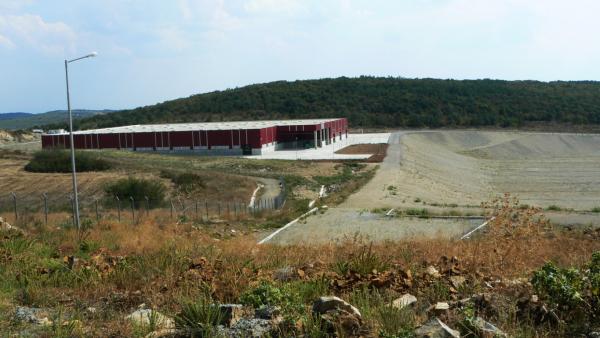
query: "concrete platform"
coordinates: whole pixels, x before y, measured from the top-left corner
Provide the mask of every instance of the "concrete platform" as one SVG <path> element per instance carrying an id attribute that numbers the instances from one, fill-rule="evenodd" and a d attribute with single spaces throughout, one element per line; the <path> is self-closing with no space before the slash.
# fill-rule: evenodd
<path id="1" fill-rule="evenodd" d="M 293 160 L 341 160 L 364 159 L 368 158 L 373 154 L 336 154 L 334 152 L 351 145 L 358 144 L 370 144 L 387 143 L 391 133 L 370 133 L 366 134 L 349 134 L 347 139 L 344 139 L 317 149 L 287 150 L 279 150 L 260 155 L 251 155 L 242 157 L 254 159 L 270 159 Z"/>

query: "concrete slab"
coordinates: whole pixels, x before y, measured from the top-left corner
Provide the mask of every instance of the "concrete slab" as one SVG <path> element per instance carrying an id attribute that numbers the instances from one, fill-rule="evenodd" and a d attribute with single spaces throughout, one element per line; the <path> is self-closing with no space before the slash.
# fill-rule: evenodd
<path id="1" fill-rule="evenodd" d="M 294 160 L 341 160 L 364 159 L 368 158 L 373 154 L 336 154 L 334 152 L 351 145 L 358 144 L 370 144 L 387 143 L 391 133 L 369 133 L 367 134 L 349 134 L 348 137 L 317 149 L 287 150 L 279 150 L 260 155 L 251 155 L 242 157 L 253 159 L 271 159 Z"/>

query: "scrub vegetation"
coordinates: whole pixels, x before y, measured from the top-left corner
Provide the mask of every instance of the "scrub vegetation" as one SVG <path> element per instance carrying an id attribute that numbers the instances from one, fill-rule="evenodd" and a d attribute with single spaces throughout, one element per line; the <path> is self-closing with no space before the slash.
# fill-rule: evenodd
<path id="1" fill-rule="evenodd" d="M 32 172 L 53 173 L 68 173 L 72 170 L 70 152 L 66 150 L 57 150 L 45 150 L 34 153 L 33 157 L 25 167 L 25 170 Z M 82 151 L 76 151 L 76 170 L 79 172 L 104 171 L 111 168 L 111 164 L 105 160 L 101 158 L 100 154 Z"/>
<path id="2" fill-rule="evenodd" d="M 296 246 L 284 247 L 256 244 L 254 236 L 244 236 L 216 242 L 205 232 L 196 230 L 192 223 L 164 224 L 145 222 L 137 225 L 134 232 L 129 225 L 105 223 L 89 228 L 81 240 L 74 229 L 66 228 L 25 226 L 26 233 L 5 230 L 0 238 L 0 331 L 7 335 L 62 336 L 144 336 L 157 328 L 157 317 L 151 317 L 148 325 L 135 325 L 125 318 L 142 304 L 172 318 L 177 329 L 201 336 L 214 336 L 223 314 L 216 310 L 215 304 L 240 303 L 252 312 L 271 305 L 280 308 L 282 319 L 273 329 L 272 336 L 333 336 L 325 319 L 314 314 L 311 309 L 312 302 L 324 295 L 336 295 L 356 306 L 362 315 L 361 328 L 369 336 L 408 337 L 433 314 L 431 306 L 446 301 L 451 309 L 436 313 L 437 317 L 466 336 L 478 331 L 477 322 L 481 317 L 511 336 L 562 336 L 585 335 L 598 325 L 598 283 L 600 236 L 598 231 L 562 231 L 550 228 L 536 209 L 512 208 L 513 202 L 497 201 L 494 205 L 495 219 L 488 231 L 469 241 L 443 240 L 410 240 L 375 244 L 356 239 L 333 245 Z M 53 325 L 35 325 L 13 319 L 16 307 L 35 307 L 48 312 Z M 395 307 L 392 302 L 405 293 L 416 295 L 417 303 L 403 308 Z"/>
<path id="3" fill-rule="evenodd" d="M 74 121 L 78 129 L 101 128 L 132 124 L 219 121 L 285 119 L 294 118 L 347 117 L 351 126 L 387 128 L 402 127 L 436 127 L 455 126 L 462 127 L 485 126 L 517 127 L 530 122 L 550 122 L 580 124 L 600 124 L 600 98 L 597 94 L 600 84 L 593 82 L 553 82 L 482 80 L 452 80 L 367 77 L 353 78 L 309 80 L 288 82 L 282 81 L 260 84 L 190 96 L 149 106 L 86 118 Z"/>

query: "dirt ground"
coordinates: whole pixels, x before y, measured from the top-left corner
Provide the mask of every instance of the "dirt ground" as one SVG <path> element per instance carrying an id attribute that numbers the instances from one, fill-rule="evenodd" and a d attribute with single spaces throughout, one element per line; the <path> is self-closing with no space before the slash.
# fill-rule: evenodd
<path id="1" fill-rule="evenodd" d="M 417 236 L 428 237 L 456 237 L 474 225 L 474 221 L 461 219 L 446 220 L 409 218 L 390 218 L 369 216 L 367 211 L 375 209 L 427 209 L 435 213 L 451 212 L 482 214 L 481 204 L 507 193 L 519 199 L 521 204 L 556 209 L 545 214 L 551 221 L 563 225 L 600 225 L 600 213 L 590 211 L 600 206 L 600 135 L 585 134 L 475 131 L 429 131 L 425 132 L 397 132 L 392 134 L 386 157 L 373 179 L 339 206 L 329 209 L 325 213 L 312 216 L 280 233 L 272 242 L 284 244 L 307 241 L 335 241 L 348 236 L 362 236 L 375 240 L 398 239 Z"/>
<path id="2" fill-rule="evenodd" d="M 382 162 L 385 157 L 387 150 L 389 144 L 381 143 L 379 144 L 359 144 L 351 145 L 337 151 L 336 150 L 336 154 L 371 154 L 373 155 L 366 160 L 368 162 L 375 163 Z"/>
<path id="3" fill-rule="evenodd" d="M 521 203 L 546 208 L 551 206 L 582 211 L 588 211 L 600 205 L 600 136 L 585 134 L 519 133 L 464 131 L 441 131 L 406 134 L 399 143 L 391 145 L 386 159 L 375 179 L 347 201 L 347 206 L 367 208 L 380 207 L 421 207 L 424 203 L 437 205 L 452 204 L 476 206 L 504 193 L 510 193 L 519 199 Z"/>

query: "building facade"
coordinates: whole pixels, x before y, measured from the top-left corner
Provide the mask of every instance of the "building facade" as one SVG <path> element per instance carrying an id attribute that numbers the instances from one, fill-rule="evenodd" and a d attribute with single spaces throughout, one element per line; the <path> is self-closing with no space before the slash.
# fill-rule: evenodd
<path id="1" fill-rule="evenodd" d="M 276 150 L 317 148 L 338 141 L 347 136 L 348 130 L 347 119 L 343 118 L 325 119 L 264 121 L 219 122 L 144 125 L 136 125 L 74 132 L 74 145 L 76 149 L 117 149 L 137 151 L 156 151 L 167 152 L 180 151 L 201 153 L 217 155 L 257 155 Z M 42 145 L 43 149 L 56 148 L 70 148 L 70 138 L 67 132 L 52 134 L 42 134 Z"/>

